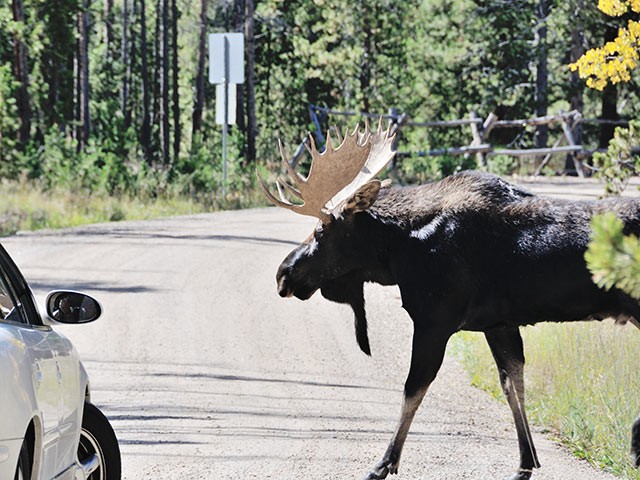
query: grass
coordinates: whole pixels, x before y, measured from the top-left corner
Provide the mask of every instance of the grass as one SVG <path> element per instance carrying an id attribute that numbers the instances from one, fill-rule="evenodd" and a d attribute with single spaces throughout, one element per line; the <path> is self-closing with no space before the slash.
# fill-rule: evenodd
<path id="1" fill-rule="evenodd" d="M 227 194 L 223 199 L 213 196 L 201 199 L 171 194 L 165 194 L 152 198 L 139 198 L 128 195 L 111 196 L 103 193 L 73 192 L 65 190 L 45 190 L 23 182 L 1 181 L 0 186 L 0 236 L 12 235 L 19 231 L 62 228 L 97 223 L 126 220 L 140 220 L 248 207 L 266 204 L 261 193 L 253 190 Z"/>
<path id="2" fill-rule="evenodd" d="M 606 322 L 579 322 L 568 324 L 542 324 L 522 329 L 527 363 L 525 373 L 527 411 L 533 424 L 541 426 L 566 445 L 578 457 L 626 479 L 640 479 L 640 473 L 632 468 L 629 458 L 630 430 L 633 421 L 640 413 L 640 375 L 636 365 L 640 357 L 640 333 L 631 325 L 621 326 Z M 497 372 L 490 352 L 482 334 L 464 332 L 454 337 L 453 348 L 460 356 L 475 385 L 488 391 L 497 398 L 502 398 Z"/>

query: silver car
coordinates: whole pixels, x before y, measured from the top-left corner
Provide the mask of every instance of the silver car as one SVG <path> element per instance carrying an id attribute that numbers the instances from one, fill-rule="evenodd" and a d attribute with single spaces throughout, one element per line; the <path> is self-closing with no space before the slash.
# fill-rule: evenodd
<path id="1" fill-rule="evenodd" d="M 51 327 L 57 324 L 80 324 L 96 320 L 101 314 L 101 305 L 90 296 L 75 291 L 53 291 L 46 297 L 46 315 L 40 314 L 28 284 L 4 248 L 0 244 L 0 479 L 26 480 L 30 479 L 119 480 L 121 476 L 121 464 L 119 446 L 114 432 L 106 417 L 91 402 L 88 376 L 72 343 Z"/>

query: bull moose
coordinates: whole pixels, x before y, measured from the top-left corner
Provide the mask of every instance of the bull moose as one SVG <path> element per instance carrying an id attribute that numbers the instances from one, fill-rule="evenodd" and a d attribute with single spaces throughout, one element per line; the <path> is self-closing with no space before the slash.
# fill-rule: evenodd
<path id="1" fill-rule="evenodd" d="M 640 326 L 640 307 L 637 301 L 615 287 L 607 291 L 595 285 L 583 258 L 590 238 L 590 219 L 597 213 L 612 211 L 624 221 L 626 233 L 640 234 L 640 202 L 627 199 L 572 201 L 538 196 L 493 175 L 476 171 L 462 171 L 436 182 L 412 187 L 392 188 L 389 181 L 375 179 L 395 155 L 394 136 L 380 124 L 376 131 L 356 129 L 338 136 L 338 147 L 328 134 L 325 150 L 320 154 L 311 138 L 309 150 L 312 160 L 308 176 L 304 179 L 288 163 L 280 142 L 280 152 L 292 182 L 277 181 L 278 199 L 259 177 L 265 195 L 277 206 L 320 219 L 314 233 L 286 257 L 276 272 L 278 295 L 308 300 L 318 289 L 326 299 L 350 305 L 354 312 L 357 343 L 363 352 L 370 356 L 363 288 L 365 282 L 399 286 L 403 308 L 410 314 L 414 327 L 410 368 L 404 388 L 404 398 L 400 420 L 386 452 L 364 479 L 373 480 L 397 473 L 402 449 L 415 413 L 441 365 L 449 337 L 461 330 L 483 332 L 496 362 L 501 384 L 515 421 L 520 453 L 520 466 L 510 480 L 526 480 L 540 466 L 525 413 L 523 369 L 525 361 L 519 327 L 543 321 L 559 322 L 611 319 Z M 636 420 L 631 435 L 631 454 L 636 467 L 640 461 L 640 420 Z M 291 195 L 300 199 L 294 203 L 286 198 Z"/>

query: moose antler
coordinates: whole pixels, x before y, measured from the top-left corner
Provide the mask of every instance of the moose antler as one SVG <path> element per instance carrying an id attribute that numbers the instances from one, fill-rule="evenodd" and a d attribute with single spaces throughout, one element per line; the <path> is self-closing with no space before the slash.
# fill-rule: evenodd
<path id="1" fill-rule="evenodd" d="M 343 139 L 338 132 L 339 147 L 334 148 L 332 137 L 328 133 L 325 152 L 319 153 L 311 136 L 310 141 L 311 147 L 306 147 L 312 158 L 311 168 L 306 179 L 302 178 L 290 165 L 284 153 L 282 144 L 279 140 L 279 148 L 282 159 L 295 186 L 281 180 L 276 181 L 279 199 L 272 194 L 258 174 L 258 178 L 263 191 L 269 200 L 274 204 L 300 214 L 317 217 L 325 224 L 330 218 L 330 213 L 338 204 L 356 191 L 359 187 L 373 178 L 388 164 L 395 154 L 393 143 L 395 135 L 390 134 L 390 127 L 383 131 L 381 118 L 377 131 L 372 134 L 366 122 L 364 131 L 360 131 L 358 125 L 350 135 L 347 130 Z M 282 187 L 304 202 L 301 204 L 294 204 L 285 197 Z"/>

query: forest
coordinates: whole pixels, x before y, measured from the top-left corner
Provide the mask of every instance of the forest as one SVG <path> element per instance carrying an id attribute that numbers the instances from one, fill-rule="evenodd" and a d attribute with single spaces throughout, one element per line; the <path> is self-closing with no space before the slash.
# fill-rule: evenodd
<path id="1" fill-rule="evenodd" d="M 640 131 L 637 75 L 603 64 L 606 48 L 588 58 L 588 51 L 619 38 L 619 28 L 628 25 L 632 41 L 626 45 L 629 71 L 638 63 L 640 1 L 634 0 L 360 0 L 9 0 L 0 2 L 0 237 L 21 230 L 267 204 L 256 185 L 256 168 L 265 178 L 279 171 L 278 138 L 291 156 L 310 132 L 316 136 L 332 127 L 344 129 L 379 115 L 411 121 L 400 130 L 397 162 L 391 175 L 398 184 L 436 179 L 460 169 L 478 168 L 476 155 L 421 155 L 416 152 L 471 145 L 470 124 L 445 129 L 432 123 L 494 116 L 504 122 L 571 113 L 583 119 L 571 125 L 571 135 L 588 153 L 607 149 L 600 171 L 615 194 L 630 174 L 610 158 L 621 158 L 638 172 L 640 161 L 630 157 L 640 142 Z M 633 335 L 598 329 L 527 329 L 529 404 L 536 423 L 553 432 L 578 456 L 628 478 L 638 478 L 627 462 L 628 428 L 640 408 L 636 393 L 640 387 L 635 363 L 640 347 Z M 215 123 L 215 86 L 208 82 L 208 34 L 227 32 L 244 34 L 245 81 L 236 88 L 236 123 L 229 126 L 227 178 L 222 177 L 222 126 Z M 597 239 L 588 264 L 607 288 L 616 283 L 640 297 L 640 240 L 623 236 L 622 227 L 605 218 L 594 227 Z M 559 125 L 513 123 L 513 128 L 493 129 L 486 142 L 509 149 L 545 148 L 556 144 Z M 462 358 L 476 385 L 495 390 L 497 375 L 483 339 L 462 341 Z M 493 154 L 482 167 L 500 174 L 531 173 L 541 159 Z M 575 174 L 572 154 L 556 155 L 543 174 Z M 597 79 L 584 80 L 571 66 L 586 54 Z M 588 174 L 596 172 L 598 155 L 583 158 Z M 617 366 L 613 374 L 601 374 L 603 367 Z M 603 82 L 600 73 L 618 82 Z"/>
<path id="2" fill-rule="evenodd" d="M 11 0 L 0 5 L 0 179 L 25 182 L 42 189 L 57 188 L 154 198 L 169 193 L 202 200 L 221 196 L 221 126 L 215 124 L 215 85 L 208 84 L 208 33 L 242 32 L 245 40 L 245 83 L 230 86 L 237 89 L 237 123 L 229 127 L 229 193 L 253 189 L 256 165 L 263 169 L 277 158 L 277 137 L 292 151 L 315 127 L 310 112 L 315 114 L 323 132 L 331 126 L 343 129 L 363 120 L 362 112 L 377 115 L 399 112 L 418 122 L 466 118 L 474 111 L 481 119 L 493 112 L 501 120 L 530 118 L 577 110 L 585 121 L 573 127 L 578 142 L 591 149 L 606 148 L 615 125 L 597 120 L 630 120 L 638 116 L 636 80 L 606 86 L 602 91 L 591 89 L 569 68 L 585 51 L 614 37 L 623 19 L 603 15 L 594 0 L 431 0 L 396 2 L 389 0 L 217 0 Z M 438 177 L 457 169 L 474 167 L 474 157 L 417 157 L 410 152 L 470 143 L 468 128 L 421 128 L 404 127 L 398 149 L 407 152 L 397 176 L 407 182 Z M 491 143 L 516 148 L 551 146 L 549 126 L 499 130 L 492 133 Z M 511 159 L 495 158 L 495 168 L 506 174 L 518 166 Z M 353 112 L 351 116 L 322 113 Z M 554 171 L 565 168 L 562 158 Z"/>

